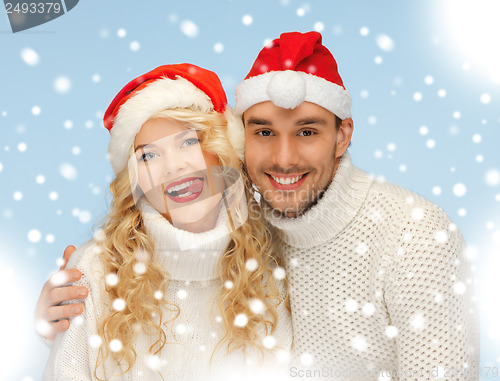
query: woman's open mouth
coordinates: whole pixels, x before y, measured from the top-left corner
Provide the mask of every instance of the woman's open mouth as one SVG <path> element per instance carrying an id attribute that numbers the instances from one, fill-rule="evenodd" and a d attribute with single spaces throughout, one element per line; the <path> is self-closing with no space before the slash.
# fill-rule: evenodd
<path id="1" fill-rule="evenodd" d="M 164 194 L 170 198 L 173 201 L 177 203 L 184 203 L 189 202 L 199 197 L 203 190 L 204 182 L 204 177 L 190 177 L 181 180 L 170 183 L 165 189 Z"/>

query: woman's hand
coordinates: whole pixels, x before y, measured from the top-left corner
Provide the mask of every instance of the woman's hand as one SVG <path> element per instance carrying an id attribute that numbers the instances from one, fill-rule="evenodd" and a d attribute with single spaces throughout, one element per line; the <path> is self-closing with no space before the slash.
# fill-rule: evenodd
<path id="1" fill-rule="evenodd" d="M 88 294 L 88 288 L 81 286 L 69 286 L 66 284 L 74 282 L 80 279 L 83 273 L 76 269 L 65 269 L 67 263 L 71 255 L 77 249 L 71 245 L 66 247 L 63 257 L 63 263 L 58 272 L 54 273 L 44 285 L 37 303 L 35 311 L 35 327 L 38 334 L 43 338 L 49 340 L 53 340 L 57 334 L 68 329 L 70 324 L 68 318 L 76 316 L 82 313 L 84 307 L 79 303 L 61 305 L 61 302 L 85 298 Z"/>

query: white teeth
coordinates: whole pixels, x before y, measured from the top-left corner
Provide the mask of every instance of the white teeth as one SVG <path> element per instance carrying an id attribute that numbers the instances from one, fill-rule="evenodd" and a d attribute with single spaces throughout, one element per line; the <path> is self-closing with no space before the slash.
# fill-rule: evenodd
<path id="1" fill-rule="evenodd" d="M 193 194 L 192 192 L 186 192 L 186 193 L 178 195 L 179 196 L 175 196 L 179 198 L 186 197 Z"/>
<path id="2" fill-rule="evenodd" d="M 187 187 L 193 183 L 193 180 L 186 182 L 170 188 L 168 189 L 167 190 L 168 193 L 173 193 L 174 191 L 178 191 Z"/>
<path id="3" fill-rule="evenodd" d="M 294 178 L 286 177 L 288 178 L 279 178 L 272 175 L 271 176 L 274 180 L 280 184 L 285 185 L 293 184 L 299 181 L 304 175 L 301 175 Z"/>

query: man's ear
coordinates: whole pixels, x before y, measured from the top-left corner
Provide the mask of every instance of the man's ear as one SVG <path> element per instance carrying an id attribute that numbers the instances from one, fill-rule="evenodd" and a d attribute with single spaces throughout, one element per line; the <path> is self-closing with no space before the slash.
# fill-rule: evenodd
<path id="1" fill-rule="evenodd" d="M 337 137 L 336 158 L 341 157 L 346 151 L 350 144 L 353 132 L 353 122 L 352 118 L 348 118 L 343 120 L 337 132 Z"/>

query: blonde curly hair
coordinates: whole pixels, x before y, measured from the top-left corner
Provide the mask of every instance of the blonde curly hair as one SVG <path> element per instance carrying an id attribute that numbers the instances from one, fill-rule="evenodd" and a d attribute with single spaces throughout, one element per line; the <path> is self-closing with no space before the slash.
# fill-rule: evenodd
<path id="1" fill-rule="evenodd" d="M 245 194 L 248 205 L 248 219 L 237 229 L 232 231 L 230 242 L 219 263 L 220 289 L 217 305 L 224 327 L 224 335 L 215 348 L 213 354 L 222 346 L 226 346 L 228 352 L 255 347 L 263 354 L 267 349 L 263 346 L 259 332 L 263 329 L 267 336 L 275 331 L 277 322 L 276 306 L 281 303 L 272 272 L 278 262 L 272 253 L 270 232 L 263 222 L 260 206 L 254 199 L 250 181 L 242 170 L 242 163 L 230 142 L 227 133 L 227 121 L 222 114 L 215 112 L 205 113 L 188 109 L 171 109 L 153 115 L 149 118 L 169 118 L 180 122 L 197 131 L 202 149 L 218 156 L 222 166 L 236 168 L 241 174 L 245 187 Z M 110 357 L 126 367 L 125 373 L 129 371 L 138 357 L 133 346 L 134 338 L 141 329 L 156 338 L 156 342 L 148 349 L 153 355 L 158 354 L 167 343 L 165 331 L 167 324 L 179 316 L 179 307 L 163 298 L 155 299 L 155 292 L 165 290 L 169 281 L 168 269 L 162 268 L 153 261 L 154 244 L 146 233 L 141 213 L 136 207 L 132 193 L 129 170 L 125 167 L 110 184 L 112 199 L 109 212 L 101 224 L 104 239 L 98 242 L 102 250 L 102 258 L 108 273 L 117 274 L 119 281 L 115 286 L 105 286 L 110 301 L 120 298 L 124 300 L 126 307 L 120 311 L 111 311 L 100 324 L 99 331 L 102 341 L 94 374 L 98 380 L 97 369 Z M 268 319 L 251 311 L 250 302 L 254 297 L 260 299 L 266 307 Z M 144 264 L 144 255 L 148 256 L 146 272 L 139 274 L 134 271 L 134 265 L 139 261 Z M 109 343 L 116 338 L 122 342 L 122 349 L 118 352 L 110 352 Z M 233 324 L 237 315 L 242 313 L 248 317 L 248 323 L 242 327 Z M 251 258 L 259 263 L 256 271 L 247 271 L 246 263 Z M 232 282 L 233 288 L 222 287 L 228 281 Z M 173 318 L 165 318 L 166 311 L 173 314 Z"/>

